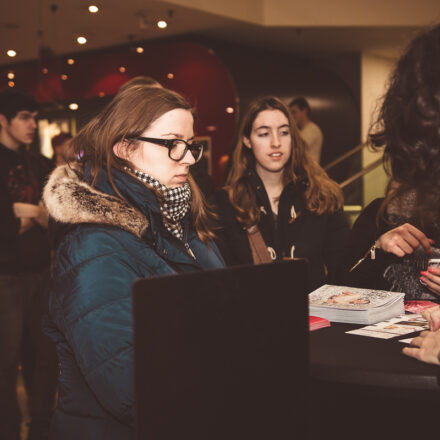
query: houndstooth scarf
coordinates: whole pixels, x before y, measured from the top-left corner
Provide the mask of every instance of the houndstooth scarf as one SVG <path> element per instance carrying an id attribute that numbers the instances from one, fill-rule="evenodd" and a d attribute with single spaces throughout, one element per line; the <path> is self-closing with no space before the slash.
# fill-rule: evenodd
<path id="1" fill-rule="evenodd" d="M 135 175 L 140 180 L 146 183 L 158 191 L 162 197 L 159 198 L 160 210 L 162 214 L 164 224 L 168 231 L 181 240 L 183 240 L 183 229 L 181 221 L 187 213 L 190 207 L 191 199 L 191 189 L 188 182 L 181 186 L 170 188 L 160 183 L 158 180 L 147 174 L 137 170 L 132 170 L 127 167 L 125 169 Z"/>

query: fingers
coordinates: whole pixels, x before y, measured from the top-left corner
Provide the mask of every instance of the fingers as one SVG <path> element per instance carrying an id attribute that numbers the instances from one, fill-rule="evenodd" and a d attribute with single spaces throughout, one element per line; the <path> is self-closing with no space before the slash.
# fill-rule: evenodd
<path id="1" fill-rule="evenodd" d="M 402 353 L 406 355 L 414 358 L 420 360 L 420 352 L 419 348 L 417 348 L 405 347 L 404 349 L 403 347 Z"/>
<path id="2" fill-rule="evenodd" d="M 422 314 L 422 316 L 428 321 L 430 328 L 431 331 L 437 331 L 440 327 L 440 306 L 435 306 L 425 310 Z"/>
<path id="3" fill-rule="evenodd" d="M 405 226 L 408 231 L 413 235 L 425 250 L 428 254 L 429 253 L 431 252 L 430 245 L 430 239 L 428 239 L 424 233 L 412 225 L 408 223 L 407 223 L 402 226 Z"/>
<path id="4" fill-rule="evenodd" d="M 430 241 L 423 232 L 408 223 L 406 223 L 389 231 L 381 236 L 376 243 L 378 247 L 382 248 L 385 252 L 392 253 L 400 257 L 412 253 L 414 249 L 421 245 L 427 253 L 431 253 L 430 246 Z"/>
<path id="5" fill-rule="evenodd" d="M 438 268 L 433 268 L 429 267 L 426 271 L 421 271 L 421 275 L 422 275 L 421 279 L 425 284 L 430 291 L 438 295 L 440 295 L 440 272 Z"/>
<path id="6" fill-rule="evenodd" d="M 410 233 L 417 239 L 419 243 L 424 249 L 427 253 L 431 253 L 431 244 L 434 244 L 434 240 L 428 238 L 422 231 L 410 224 L 406 224 Z"/>
<path id="7" fill-rule="evenodd" d="M 423 338 L 419 336 L 412 339 L 410 343 L 411 346 L 420 347 L 423 342 Z"/>
<path id="8" fill-rule="evenodd" d="M 440 333 L 436 332 L 429 332 L 425 331 L 420 334 L 420 336 L 415 338 L 411 341 L 411 347 L 406 347 L 401 351 L 406 355 L 412 357 L 421 361 L 433 364 L 439 365 L 440 363 L 439 357 L 440 349 Z"/>

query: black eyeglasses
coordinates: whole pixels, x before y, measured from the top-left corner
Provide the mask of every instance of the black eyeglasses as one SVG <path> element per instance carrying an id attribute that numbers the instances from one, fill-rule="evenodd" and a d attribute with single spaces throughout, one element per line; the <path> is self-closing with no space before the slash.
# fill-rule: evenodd
<path id="1" fill-rule="evenodd" d="M 190 151 L 196 162 L 197 162 L 201 159 L 203 152 L 203 144 L 195 142 L 189 143 L 184 140 L 180 139 L 167 139 L 153 138 L 138 136 L 131 139 L 135 139 L 152 143 L 163 146 L 168 148 L 168 152 L 169 158 L 177 162 L 182 160 L 185 156 L 188 150 Z"/>

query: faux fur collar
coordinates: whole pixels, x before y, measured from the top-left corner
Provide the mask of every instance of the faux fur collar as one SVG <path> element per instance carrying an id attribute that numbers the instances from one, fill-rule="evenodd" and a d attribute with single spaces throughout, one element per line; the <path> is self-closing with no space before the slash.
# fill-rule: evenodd
<path id="1" fill-rule="evenodd" d="M 52 173 L 44 189 L 43 200 L 51 216 L 58 222 L 69 224 L 89 223 L 111 225 L 128 231 L 140 238 L 148 228 L 148 219 L 139 211 L 124 200 L 97 190 L 80 179 L 81 168 L 75 170 L 65 165 L 56 168 Z"/>

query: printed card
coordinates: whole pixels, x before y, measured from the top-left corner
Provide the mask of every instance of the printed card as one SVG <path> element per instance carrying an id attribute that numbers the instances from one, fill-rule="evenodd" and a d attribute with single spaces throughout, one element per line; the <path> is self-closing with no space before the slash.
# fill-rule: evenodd
<path id="1" fill-rule="evenodd" d="M 415 314 L 413 315 L 401 315 L 386 321 L 347 332 L 347 333 L 351 334 L 374 337 L 383 339 L 387 339 L 411 333 L 428 329 L 428 322 L 420 315 Z"/>

